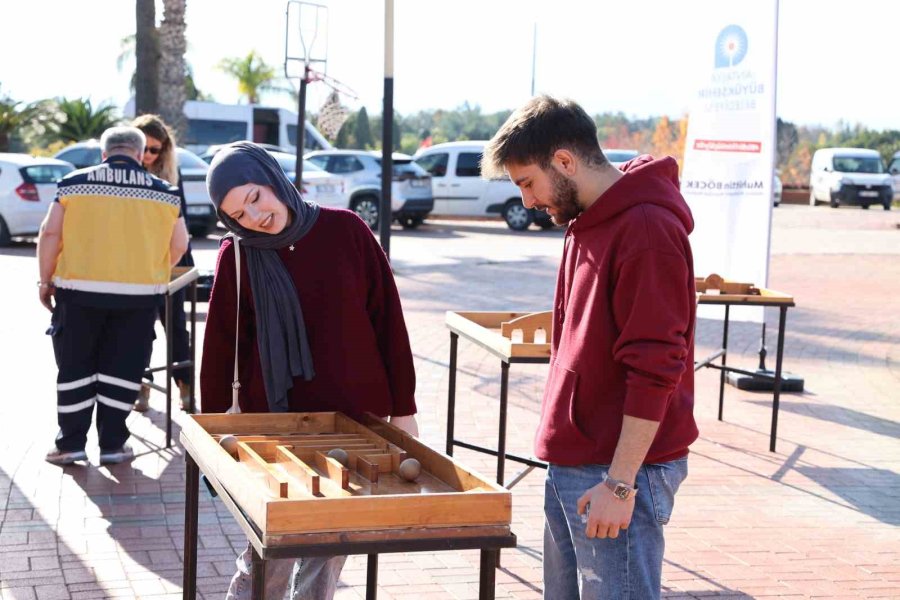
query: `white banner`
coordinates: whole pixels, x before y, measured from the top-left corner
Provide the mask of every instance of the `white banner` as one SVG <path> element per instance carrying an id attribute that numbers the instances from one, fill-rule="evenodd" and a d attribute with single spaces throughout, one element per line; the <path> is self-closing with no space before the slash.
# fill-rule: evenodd
<path id="1" fill-rule="evenodd" d="M 752 283 L 760 287 L 767 285 L 776 136 L 775 92 L 777 41 L 777 0 L 731 1 L 712 4 L 703 21 L 713 27 L 696 33 L 705 48 L 697 92 L 692 99 L 681 180 L 681 190 L 693 213 L 695 228 L 691 238 L 696 276 L 703 277 L 715 272 L 727 279 Z M 732 318 L 759 321 L 762 317 L 762 310 L 732 311 Z M 703 310 L 699 315 L 709 317 L 722 312 Z"/>

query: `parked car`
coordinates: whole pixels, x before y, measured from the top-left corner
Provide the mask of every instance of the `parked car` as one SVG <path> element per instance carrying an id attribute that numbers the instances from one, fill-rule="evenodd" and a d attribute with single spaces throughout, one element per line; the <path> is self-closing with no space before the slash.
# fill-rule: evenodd
<path id="1" fill-rule="evenodd" d="M 879 153 L 874 150 L 855 148 L 827 148 L 816 151 L 812 160 L 810 180 L 810 205 L 814 206 L 817 201 L 827 201 L 833 208 L 837 208 L 842 204 L 857 204 L 867 210 L 871 204 L 881 204 L 885 210 L 890 210 L 893 197 L 893 189 L 891 175 L 887 173 Z"/>
<path id="2" fill-rule="evenodd" d="M 603 152 L 609 162 L 614 166 L 618 167 L 627 162 L 635 158 L 640 154 L 638 150 L 628 149 L 605 149 Z"/>
<path id="3" fill-rule="evenodd" d="M 37 234 L 50 204 L 55 198 L 58 182 L 68 173 L 74 170 L 74 166 L 68 162 L 47 158 L 36 158 L 26 154 L 10 153 L 0 153 L 0 246 L 7 246 L 13 236 L 33 236 Z"/>
<path id="4" fill-rule="evenodd" d="M 773 175 L 773 206 L 778 207 L 780 204 L 782 197 L 783 190 L 783 186 L 782 182 L 780 178 L 780 173 L 776 171 Z"/>
<path id="5" fill-rule="evenodd" d="M 519 231 L 527 229 L 533 221 L 542 228 L 550 228 L 555 225 L 545 212 L 524 208 L 519 188 L 508 179 L 490 180 L 482 179 L 480 163 L 486 141 L 462 141 L 437 144 L 422 150 L 415 155 L 415 163 L 431 174 L 434 192 L 434 214 L 457 216 L 480 216 L 501 215 L 511 229 Z"/>
<path id="6" fill-rule="evenodd" d="M 303 160 L 301 195 L 306 199 L 313 201 L 322 206 L 341 208 L 348 208 L 348 201 L 344 189 L 344 183 L 342 179 L 327 172 L 308 160 Z M 293 153 L 269 152 L 276 159 L 287 177 L 293 182 L 296 175 L 296 157 Z"/>
<path id="7" fill-rule="evenodd" d="M 205 181 L 208 165 L 195 154 L 183 148 L 177 148 L 178 163 L 183 179 L 186 204 L 186 224 L 191 234 L 203 238 L 215 229 L 217 222 L 216 214 L 206 188 Z M 70 145 L 56 154 L 55 158 L 72 163 L 77 169 L 98 165 L 101 161 L 101 151 L 99 141 L 89 140 Z"/>
<path id="8" fill-rule="evenodd" d="M 888 168 L 888 171 L 892 178 L 893 188 L 893 201 L 896 202 L 900 201 L 900 152 L 896 152 L 893 156 Z"/>
<path id="9" fill-rule="evenodd" d="M 373 151 L 351 150 L 324 150 L 307 153 L 304 158 L 335 176 L 339 176 L 344 180 L 349 208 L 355 211 L 373 229 L 377 227 L 380 217 L 381 179 L 381 153 Z M 405 228 L 417 228 L 433 209 L 434 203 L 432 188 L 432 178 L 427 171 L 418 166 L 408 154 L 393 153 L 392 185 L 391 198 L 392 220 L 397 221 Z"/>
<path id="10" fill-rule="evenodd" d="M 213 157 L 222 149 L 230 144 L 216 144 L 208 147 L 206 151 L 198 155 L 202 160 L 208 164 L 212 161 Z M 273 152 L 292 153 L 290 149 L 273 144 L 261 143 L 258 146 L 265 150 Z"/>

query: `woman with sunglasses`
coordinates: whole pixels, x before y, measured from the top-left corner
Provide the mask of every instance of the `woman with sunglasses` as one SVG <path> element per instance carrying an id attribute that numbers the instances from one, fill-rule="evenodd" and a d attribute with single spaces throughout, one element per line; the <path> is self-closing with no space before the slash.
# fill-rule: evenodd
<path id="1" fill-rule="evenodd" d="M 146 114 L 138 117 L 132 121 L 131 125 L 141 130 L 147 139 L 142 166 L 152 174 L 167 181 L 177 187 L 181 202 L 181 214 L 186 215 L 186 204 L 181 175 L 178 168 L 175 136 L 159 115 Z M 172 332 L 173 338 L 173 359 L 177 362 L 189 360 L 189 337 L 184 309 L 186 290 L 181 290 L 173 296 Z M 185 368 L 174 370 L 173 377 L 179 389 L 182 410 L 190 398 L 190 370 Z M 150 387 L 142 385 L 139 396 L 134 405 L 134 411 L 143 412 L 148 411 Z M 188 249 L 177 266 L 194 266 L 190 243 Z M 160 307 L 160 320 L 165 325 L 165 307 Z M 148 366 L 152 357 L 148 356 L 147 361 Z"/>

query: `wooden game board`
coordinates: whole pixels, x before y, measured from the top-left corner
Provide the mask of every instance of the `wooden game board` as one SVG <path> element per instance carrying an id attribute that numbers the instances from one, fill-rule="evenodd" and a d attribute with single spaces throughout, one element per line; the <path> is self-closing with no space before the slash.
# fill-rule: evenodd
<path id="1" fill-rule="evenodd" d="M 280 536 L 321 532 L 370 531 L 392 529 L 491 526 L 509 526 L 511 518 L 511 497 L 510 493 L 375 416 L 367 416 L 361 424 L 340 413 L 289 413 L 285 414 L 217 414 L 188 416 L 182 431 L 182 440 L 205 474 L 216 478 L 258 527 L 264 540 L 274 541 Z M 398 475 L 399 466 L 405 458 L 416 458 L 423 469 L 416 481 L 407 481 Z M 218 442 L 227 433 L 238 437 L 236 455 L 229 454 Z M 327 455 L 328 451 L 339 447 L 349 454 L 347 467 Z"/>
<path id="2" fill-rule="evenodd" d="M 475 342 L 499 356 L 506 359 L 518 357 L 539 358 L 549 359 L 552 330 L 552 312 L 548 311 L 531 313 L 519 312 L 451 312 L 446 312 L 446 325 L 453 331 Z M 540 328 L 544 330 L 546 343 L 534 343 L 534 332 Z M 512 342 L 512 332 L 517 329 L 523 330 L 523 342 Z"/>
<path id="3" fill-rule="evenodd" d="M 750 283 L 727 280 L 716 274 L 712 274 L 705 278 L 695 277 L 695 285 L 699 304 L 734 304 L 765 305 L 770 306 L 784 304 L 794 306 L 794 298 L 788 294 L 765 288 L 759 288 Z"/>

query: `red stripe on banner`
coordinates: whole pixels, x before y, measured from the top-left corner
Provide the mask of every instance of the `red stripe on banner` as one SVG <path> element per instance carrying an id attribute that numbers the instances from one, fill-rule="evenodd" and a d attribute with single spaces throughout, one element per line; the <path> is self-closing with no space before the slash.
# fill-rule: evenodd
<path id="1" fill-rule="evenodd" d="M 762 144 L 756 141 L 715 140 L 699 139 L 695 140 L 693 149 L 702 151 L 733 152 L 760 153 Z"/>

